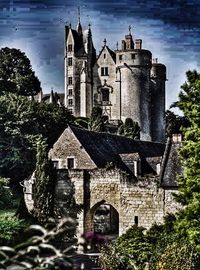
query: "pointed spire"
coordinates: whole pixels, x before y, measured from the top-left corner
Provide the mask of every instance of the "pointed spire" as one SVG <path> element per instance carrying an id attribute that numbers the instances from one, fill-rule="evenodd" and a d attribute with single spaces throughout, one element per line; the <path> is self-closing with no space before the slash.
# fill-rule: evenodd
<path id="1" fill-rule="evenodd" d="M 80 5 L 78 8 L 78 21 L 80 24 Z"/>
<path id="2" fill-rule="evenodd" d="M 91 29 L 91 24 L 89 22 L 88 27 L 88 36 L 92 36 Z"/>
<path id="3" fill-rule="evenodd" d="M 116 47 L 117 52 L 118 50 L 118 48 L 119 44 L 117 40 Z"/>
<path id="4" fill-rule="evenodd" d="M 129 25 L 129 35 L 131 35 L 131 25 Z"/>
<path id="5" fill-rule="evenodd" d="M 78 19 L 77 30 L 78 34 L 82 34 L 82 28 L 80 20 L 80 7 L 78 7 Z"/>
<path id="6" fill-rule="evenodd" d="M 104 42 L 104 46 L 106 46 L 107 41 L 105 37 Z"/>

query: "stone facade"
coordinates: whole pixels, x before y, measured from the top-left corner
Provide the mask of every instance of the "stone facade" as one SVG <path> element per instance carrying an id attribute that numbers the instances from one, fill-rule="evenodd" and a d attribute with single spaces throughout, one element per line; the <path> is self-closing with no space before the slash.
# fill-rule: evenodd
<path id="1" fill-rule="evenodd" d="M 180 207 L 175 201 L 172 194 L 177 191 L 176 176 L 176 172 L 172 171 L 174 167 L 170 164 L 176 162 L 176 170 L 179 171 L 179 161 L 177 153 L 180 142 L 175 144 L 169 139 L 165 151 L 162 144 L 143 141 L 136 141 L 120 136 L 104 133 L 92 132 L 75 127 L 70 126 L 63 133 L 50 151 L 49 156 L 54 163 L 57 169 L 57 181 L 55 191 L 55 210 L 60 217 L 69 215 L 69 202 L 73 199 L 79 208 L 83 210 L 77 214 L 78 222 L 78 235 L 88 231 L 105 232 L 112 235 L 120 235 L 125 232 L 128 228 L 134 224 L 148 228 L 155 223 L 162 223 L 164 216 L 168 213 L 174 213 Z M 34 174 L 31 179 L 25 182 L 25 198 L 29 211 L 32 210 L 34 197 L 32 185 L 34 185 Z M 75 209 L 70 210 L 75 214 Z"/>
<path id="2" fill-rule="evenodd" d="M 83 205 L 83 209 L 78 218 L 78 235 L 88 231 L 94 231 L 94 215 L 99 206 L 107 204 L 112 206 L 117 211 L 119 218 L 119 235 L 123 234 L 125 231 L 135 223 L 148 229 L 155 223 L 160 224 L 163 222 L 163 217 L 168 213 L 172 213 L 176 211 L 179 205 L 174 200 L 172 194 L 176 189 L 169 190 L 164 188 L 159 187 L 158 177 L 142 178 L 136 181 L 136 179 L 131 179 L 124 173 L 119 170 L 113 169 L 95 169 L 90 171 L 78 170 L 62 170 L 58 171 L 59 178 L 58 176 L 57 190 L 59 190 L 59 197 L 63 198 L 62 194 L 68 194 L 67 189 L 71 188 L 72 182 L 75 189 L 74 197 L 77 204 Z M 62 202 L 59 202 L 61 208 L 65 213 L 65 206 Z M 70 180 L 70 185 L 66 183 Z"/>
<path id="3" fill-rule="evenodd" d="M 76 116 L 89 117 L 93 106 L 98 106 L 102 107 L 103 113 L 111 122 L 120 120 L 125 121 L 126 118 L 130 118 L 139 123 L 141 130 L 141 139 L 145 140 L 163 142 L 165 138 L 165 93 L 166 67 L 162 64 L 158 63 L 156 59 L 152 60 L 152 56 L 151 52 L 142 48 L 142 41 L 138 39 L 134 41 L 130 29 L 128 34 L 122 42 L 121 48 L 113 51 L 108 47 L 105 39 L 103 48 L 97 57 L 93 44 L 91 29 L 82 32 L 80 20 L 76 30 L 72 29 L 71 26 L 65 28 L 65 106 Z"/>

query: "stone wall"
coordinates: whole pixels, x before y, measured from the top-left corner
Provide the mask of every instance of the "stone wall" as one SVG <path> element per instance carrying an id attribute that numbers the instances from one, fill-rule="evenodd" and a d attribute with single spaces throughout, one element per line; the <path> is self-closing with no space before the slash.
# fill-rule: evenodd
<path id="1" fill-rule="evenodd" d="M 119 233 L 120 235 L 135 223 L 146 228 L 150 228 L 153 223 L 162 223 L 164 215 L 165 215 L 169 212 L 175 212 L 179 206 L 173 199 L 172 193 L 177 191 L 174 189 L 166 189 L 158 187 L 158 181 L 157 177 L 150 176 L 146 178 L 142 178 L 137 181 L 134 179 L 129 179 L 125 174 L 118 170 L 95 169 L 95 170 L 86 171 L 70 170 L 66 176 L 69 177 L 75 188 L 75 197 L 76 203 L 83 206 L 83 210 L 78 217 L 79 226 L 78 227 L 78 235 L 82 234 L 85 231 L 93 231 L 93 216 L 98 207 L 103 204 L 108 204 L 112 205 L 119 215 Z M 62 182 L 58 182 L 57 188 L 61 188 Z M 63 185 L 63 191 L 60 190 L 61 193 L 66 191 Z"/>

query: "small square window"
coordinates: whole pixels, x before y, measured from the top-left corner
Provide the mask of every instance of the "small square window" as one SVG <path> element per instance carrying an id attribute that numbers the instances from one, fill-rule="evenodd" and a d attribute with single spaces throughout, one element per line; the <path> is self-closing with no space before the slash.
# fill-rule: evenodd
<path id="1" fill-rule="evenodd" d="M 131 54 L 131 58 L 134 59 L 135 59 L 135 54 Z"/>
<path id="2" fill-rule="evenodd" d="M 73 105 L 73 99 L 68 99 L 68 105 L 71 106 Z"/>
<path id="3" fill-rule="evenodd" d="M 108 76 L 108 67 L 101 67 L 101 76 Z"/>
<path id="4" fill-rule="evenodd" d="M 68 77 L 68 84 L 71 85 L 72 85 L 72 77 Z"/>
<path id="5" fill-rule="evenodd" d="M 69 169 L 73 169 L 74 167 L 74 158 L 67 158 L 67 168 Z"/>
<path id="6" fill-rule="evenodd" d="M 123 56 L 124 55 L 119 55 L 119 60 L 121 61 Z"/>
<path id="7" fill-rule="evenodd" d="M 69 57 L 68 60 L 68 66 L 72 66 L 72 57 Z"/>

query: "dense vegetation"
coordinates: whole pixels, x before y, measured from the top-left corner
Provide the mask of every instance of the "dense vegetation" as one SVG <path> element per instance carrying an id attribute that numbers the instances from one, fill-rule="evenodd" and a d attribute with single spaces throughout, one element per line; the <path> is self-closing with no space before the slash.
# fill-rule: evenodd
<path id="1" fill-rule="evenodd" d="M 0 51 L 0 93 L 3 91 L 15 92 L 15 93 L 26 96 L 33 96 L 37 94 L 37 93 L 41 91 L 40 82 L 33 71 L 31 66 L 30 61 L 25 54 L 18 49 L 12 48 L 13 49 L 7 48 L 1 48 Z"/>

